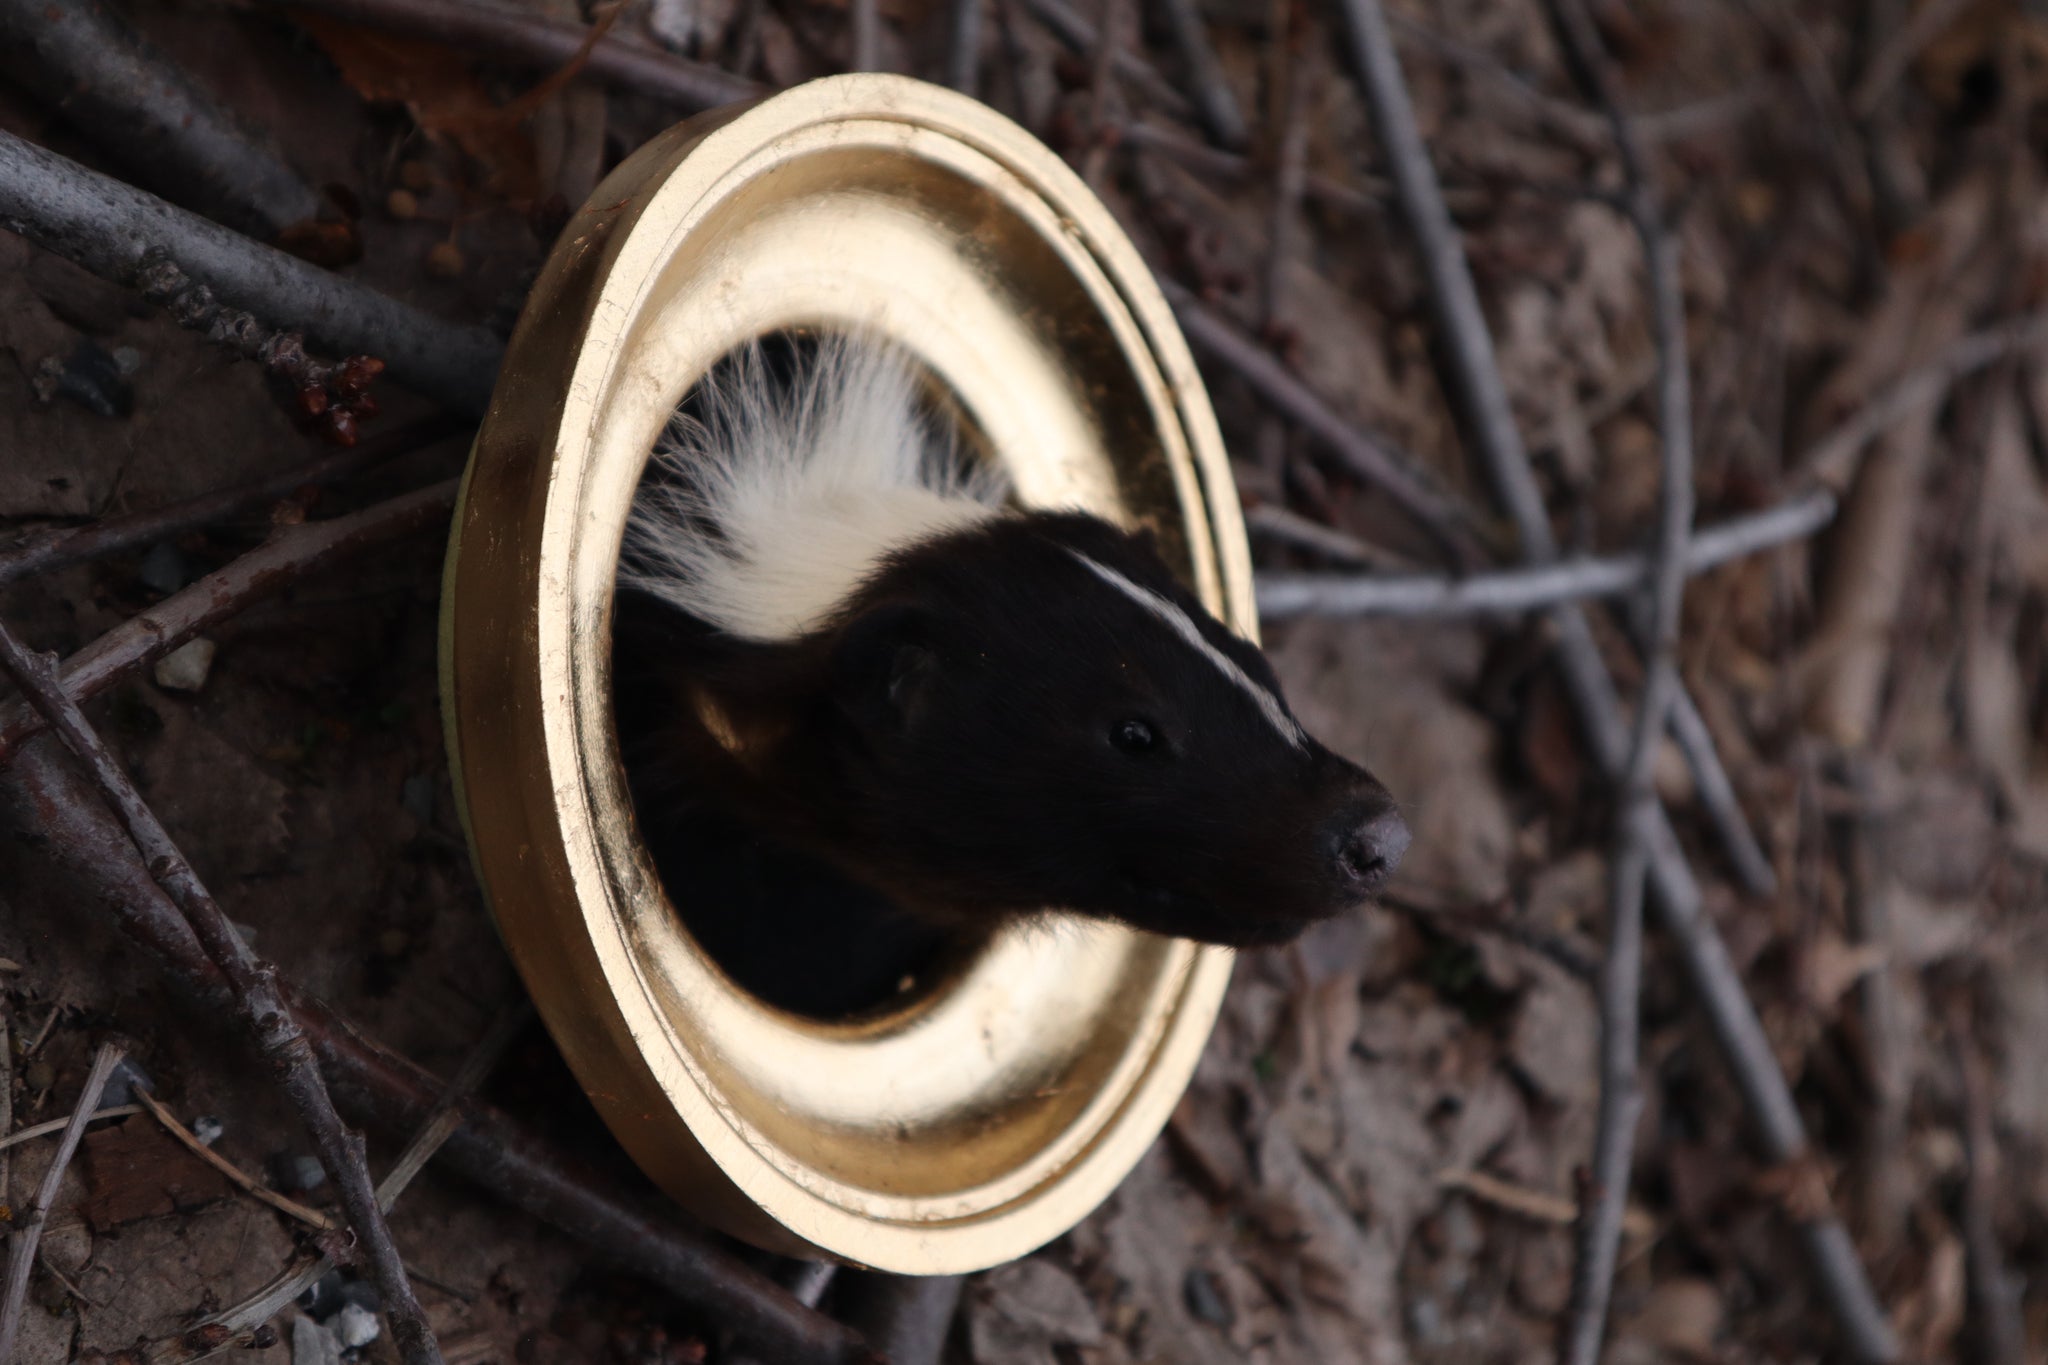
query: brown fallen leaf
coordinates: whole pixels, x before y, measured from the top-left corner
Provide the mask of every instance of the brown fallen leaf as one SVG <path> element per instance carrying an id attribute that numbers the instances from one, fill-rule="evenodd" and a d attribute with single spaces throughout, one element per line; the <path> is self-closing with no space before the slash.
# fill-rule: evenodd
<path id="1" fill-rule="evenodd" d="M 440 44 L 353 25 L 300 9 L 292 14 L 334 62 L 348 85 L 369 102 L 403 103 L 428 136 L 453 143 L 477 161 L 485 174 L 480 189 L 517 201 L 532 200 L 539 190 L 536 150 L 521 122 L 529 111 L 518 102 L 501 110 L 471 71 L 466 55 Z"/>
<path id="2" fill-rule="evenodd" d="M 224 1176 L 192 1155 L 152 1121 L 134 1120 L 88 1131 L 84 1139 L 82 1161 L 88 1193 L 80 1211 L 95 1231 L 104 1231 L 141 1218 L 171 1214 L 229 1197 L 235 1191 Z"/>

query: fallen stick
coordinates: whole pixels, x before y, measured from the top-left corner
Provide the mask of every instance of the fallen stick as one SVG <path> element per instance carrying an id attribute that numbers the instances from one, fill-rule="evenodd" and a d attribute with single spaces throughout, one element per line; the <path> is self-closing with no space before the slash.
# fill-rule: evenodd
<path id="1" fill-rule="evenodd" d="M 273 0 L 282 8 L 307 10 L 368 27 L 423 38 L 472 54 L 532 68 L 557 68 L 575 59 L 588 42 L 590 29 L 584 24 L 523 14 L 508 8 L 443 0 Z M 768 95 L 768 88 L 717 67 L 684 59 L 656 48 L 607 35 L 590 44 L 582 72 L 609 85 L 695 111 Z"/>
<path id="2" fill-rule="evenodd" d="M 485 329 L 448 323 L 280 252 L 0 130 L 0 225 L 114 283 L 133 288 L 155 252 L 230 305 L 259 316 L 271 325 L 300 331 L 334 355 L 371 354 L 385 362 L 393 378 L 452 410 L 479 417 L 488 403 L 504 343 Z"/>
<path id="3" fill-rule="evenodd" d="M 1194 0 L 1161 0 L 1159 11 L 1163 16 L 1172 42 L 1179 55 L 1181 67 L 1188 85 L 1192 87 L 1192 100 L 1199 117 L 1217 143 L 1226 148 L 1242 148 L 1248 140 L 1247 124 L 1206 30 L 1203 17 Z"/>
<path id="4" fill-rule="evenodd" d="M 325 1213 L 311 1208 L 272 1189 L 202 1142 L 144 1089 L 137 1087 L 135 1091 L 141 1107 L 175 1140 L 203 1162 L 253 1198 L 314 1229 L 323 1231 L 335 1228 L 338 1222 Z"/>
<path id="5" fill-rule="evenodd" d="M 433 416 L 365 442 L 353 448 L 280 470 L 251 482 L 154 509 L 101 519 L 82 526 L 42 530 L 0 550 L 0 584 L 161 541 L 224 519 L 251 506 L 290 495 L 301 488 L 325 486 L 420 449 L 463 430 L 463 424 L 446 416 Z"/>
<path id="6" fill-rule="evenodd" d="M 99 1049 L 77 1104 L 65 1128 L 57 1151 L 52 1157 L 34 1201 L 24 1217 L 11 1223 L 5 1282 L 0 1287 L 0 1362 L 12 1362 L 28 1287 L 42 1230 L 57 1196 L 64 1175 L 109 1078 L 124 1054 L 120 1047 L 108 1043 Z"/>
<path id="7" fill-rule="evenodd" d="M 319 212 L 319 196 L 272 147 L 254 138 L 180 69 L 143 41 L 112 7 L 92 0 L 0 0 L 0 67 L 16 83 L 53 108 L 145 184 L 203 214 L 266 238 Z"/>
<path id="8" fill-rule="evenodd" d="M 86 767 L 103 800 L 113 810 L 155 880 L 174 903 L 232 990 L 235 1011 L 257 1053 L 271 1068 L 312 1139 L 376 1281 L 395 1344 L 407 1365 L 440 1365 L 440 1355 L 375 1197 L 369 1178 L 362 1139 L 344 1128 L 315 1062 L 312 1050 L 278 989 L 275 969 L 256 957 L 238 933 L 60 681 L 54 657 L 32 653 L 0 621 L 0 666 Z"/>
<path id="9" fill-rule="evenodd" d="M 1448 619 L 1519 614 L 1597 598 L 1624 596 L 1646 587 L 1656 568 L 1654 559 L 1641 553 L 1593 558 L 1561 559 L 1531 567 L 1453 578 L 1430 575 L 1367 576 L 1329 573 L 1261 573 L 1257 579 L 1257 601 L 1262 622 L 1309 616 L 1344 618 L 1373 616 Z M 1817 491 L 1766 510 L 1706 529 L 1690 539 L 1681 566 L 1686 575 L 1702 574 L 1731 561 L 1812 535 L 1832 520 L 1837 502 L 1831 494 Z"/>
<path id="10" fill-rule="evenodd" d="M 1656 804 L 1652 764 L 1680 689 L 1675 655 L 1694 511 L 1691 387 L 1679 264 L 1634 126 L 1621 107 L 1601 39 L 1578 0 L 1551 0 L 1549 11 L 1579 82 L 1605 111 L 1623 169 L 1627 210 L 1640 242 L 1648 280 L 1657 359 L 1660 454 L 1659 514 L 1643 641 L 1647 668 L 1617 795 L 1611 870 L 1609 938 L 1599 985 L 1600 1087 L 1588 1204 L 1578 1222 L 1574 1275 L 1558 1349 L 1560 1365 L 1597 1365 L 1606 1329 L 1633 1161 L 1635 1132 L 1643 1104 L 1639 1074 L 1643 910 Z"/>
<path id="11" fill-rule="evenodd" d="M 1434 488 L 1407 456 L 1366 435 L 1321 399 L 1279 361 L 1173 282 L 1164 279 L 1160 282 L 1192 346 L 1238 373 L 1270 404 L 1327 446 L 1359 478 L 1381 491 L 1449 551 L 1462 567 L 1472 567 L 1488 559 L 1473 529 L 1471 515 L 1450 496 Z"/>
<path id="12" fill-rule="evenodd" d="M 766 1359 L 797 1365 L 861 1365 L 872 1360 L 858 1333 L 802 1305 L 764 1274 L 740 1262 L 702 1231 L 666 1220 L 658 1211 L 662 1202 L 645 1191 L 623 1191 L 609 1186 L 501 1112 L 473 1098 L 454 1106 L 463 1121 L 440 1148 L 440 1159 L 478 1185 L 733 1330 L 740 1342 Z M 115 821 L 47 737 L 26 747 L 14 769 L 0 780 L 0 809 L 11 815 L 18 837 L 36 841 L 81 892 L 80 907 L 108 914 L 118 930 L 168 973 L 194 1003 L 214 1014 L 227 1002 L 225 983 L 174 906 L 150 878 Z M 447 1089 L 425 1071 L 365 1037 L 316 998 L 286 987 L 287 998 L 332 1084 L 337 1101 L 364 1122 L 391 1133 L 411 1134 L 428 1122 Z"/>
<path id="13" fill-rule="evenodd" d="M 1523 558 L 1540 564 L 1557 558 L 1557 545 L 1526 450 L 1516 429 L 1474 285 L 1417 126 L 1379 0 L 1342 0 L 1354 66 L 1431 287 L 1444 343 L 1453 359 L 1453 384 L 1492 484 L 1521 537 Z M 1652 907 L 1679 956 L 1752 1117 L 1765 1153 L 1778 1164 L 1809 1160 L 1810 1149 L 1802 1120 L 1770 1044 L 1718 932 L 1704 914 L 1700 890 L 1661 805 L 1652 803 L 1644 820 Z M 1883 1362 L 1896 1360 L 1899 1347 L 1845 1228 L 1832 1210 L 1798 1226 L 1827 1303 L 1856 1359 Z M 1562 605 L 1550 615 L 1567 690 L 1597 765 L 1612 779 L 1622 776 L 1629 761 L 1630 741 L 1614 686 L 1582 611 Z"/>
<path id="14" fill-rule="evenodd" d="M 106 633 L 64 660 L 57 670 L 64 690 L 76 703 L 88 700 L 222 620 L 300 580 L 305 574 L 366 551 L 395 538 L 444 524 L 457 491 L 451 480 L 342 517 L 281 528 L 267 542 Z M 34 706 L 18 702 L 0 708 L 0 769 L 4 769 L 26 740 L 47 727 L 48 721 Z"/>

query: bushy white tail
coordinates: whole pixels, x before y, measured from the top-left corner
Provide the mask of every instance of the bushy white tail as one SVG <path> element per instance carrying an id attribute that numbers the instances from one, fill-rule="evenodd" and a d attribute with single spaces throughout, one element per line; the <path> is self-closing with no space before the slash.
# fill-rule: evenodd
<path id="1" fill-rule="evenodd" d="M 890 552 L 999 515 L 1006 489 L 988 462 L 962 460 L 953 430 L 919 411 L 919 382 L 906 356 L 884 341 L 840 334 L 823 337 L 786 383 L 771 373 L 757 344 L 724 360 L 699 388 L 696 414 L 677 416 L 663 436 L 628 521 L 619 583 L 652 595 L 732 635 L 766 641 L 794 638 L 824 622 Z"/>

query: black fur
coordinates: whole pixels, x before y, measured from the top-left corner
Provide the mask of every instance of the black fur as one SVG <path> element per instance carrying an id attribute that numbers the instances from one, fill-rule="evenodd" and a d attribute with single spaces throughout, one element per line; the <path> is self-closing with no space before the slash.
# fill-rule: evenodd
<path id="1" fill-rule="evenodd" d="M 1014 514 L 913 546 L 888 558 L 826 625 L 789 643 L 756 643 L 721 634 L 638 593 L 620 594 L 616 633 L 622 733 L 644 832 L 664 870 L 703 857 L 703 837 L 678 854 L 679 812 L 717 812 L 800 852 L 804 876 L 838 874 L 882 895 L 908 918 L 868 917 L 916 940 L 924 925 L 955 935 L 1051 907 L 1118 920 L 1142 929 L 1235 945 L 1273 944 L 1357 903 L 1383 882 L 1406 839 L 1386 790 L 1370 775 L 1310 740 L 1291 745 L 1240 687 L 1140 605 L 1090 571 L 1076 552 L 1179 604 L 1207 641 L 1278 698 L 1278 682 L 1260 652 L 1216 623 L 1178 584 L 1147 543 L 1088 515 Z M 707 699 L 723 720 L 704 722 Z"/>

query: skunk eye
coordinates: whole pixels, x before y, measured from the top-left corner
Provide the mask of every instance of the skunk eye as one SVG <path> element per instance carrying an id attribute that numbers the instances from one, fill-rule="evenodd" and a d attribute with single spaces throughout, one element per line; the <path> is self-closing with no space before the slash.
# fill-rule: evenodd
<path id="1" fill-rule="evenodd" d="M 1140 756 L 1151 752 L 1156 746 L 1156 737 L 1153 728 L 1146 721 L 1135 719 L 1127 719 L 1116 722 L 1111 728 L 1109 738 L 1114 747 L 1128 756 Z"/>

